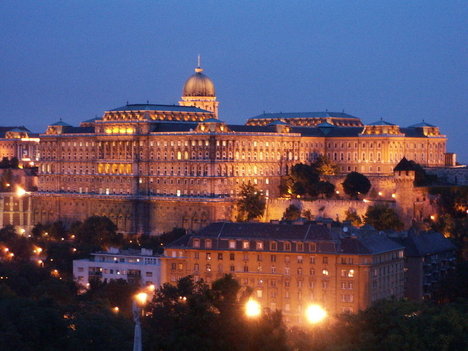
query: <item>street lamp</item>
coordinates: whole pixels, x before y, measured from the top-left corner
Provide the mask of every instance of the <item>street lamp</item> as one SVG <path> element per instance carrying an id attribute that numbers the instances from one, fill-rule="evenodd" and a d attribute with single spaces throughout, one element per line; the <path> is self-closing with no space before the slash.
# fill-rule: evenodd
<path id="1" fill-rule="evenodd" d="M 141 322 L 141 318 L 142 310 L 148 299 L 148 294 L 145 292 L 141 292 L 134 295 L 133 300 L 132 308 L 134 323 L 135 321 L 134 336 L 133 351 L 142 351 L 142 341 Z"/>
<path id="2" fill-rule="evenodd" d="M 245 313 L 247 317 L 251 318 L 255 318 L 261 315 L 261 307 L 260 303 L 253 299 L 249 299 L 246 304 L 245 307 Z"/>
<path id="3" fill-rule="evenodd" d="M 308 322 L 312 324 L 316 324 L 322 322 L 327 316 L 328 315 L 326 310 L 321 307 L 322 306 L 315 304 L 313 304 L 308 306 L 305 312 L 305 315 Z"/>

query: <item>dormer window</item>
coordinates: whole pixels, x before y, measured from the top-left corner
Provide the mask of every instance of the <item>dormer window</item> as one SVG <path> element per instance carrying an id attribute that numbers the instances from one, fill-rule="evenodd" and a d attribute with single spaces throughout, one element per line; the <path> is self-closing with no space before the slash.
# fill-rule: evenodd
<path id="1" fill-rule="evenodd" d="M 242 244 L 242 248 L 245 249 L 249 249 L 250 247 L 250 242 L 248 241 L 243 241 Z"/>
<path id="2" fill-rule="evenodd" d="M 264 249 L 264 245 L 263 242 L 259 241 L 257 242 L 256 243 L 256 249 L 258 250 L 262 250 Z"/>
<path id="3" fill-rule="evenodd" d="M 205 242 L 205 248 L 212 248 L 212 240 L 210 239 L 206 239 Z"/>
<path id="4" fill-rule="evenodd" d="M 236 241 L 234 240 L 229 240 L 229 249 L 236 249 Z"/>
<path id="5" fill-rule="evenodd" d="M 270 250 L 275 251 L 278 249 L 277 246 L 277 242 L 274 242 L 274 241 L 270 243 Z"/>
<path id="6" fill-rule="evenodd" d="M 304 251 L 304 247 L 303 243 L 297 243 L 296 245 L 296 249 L 298 252 L 302 252 Z"/>
<path id="7" fill-rule="evenodd" d="M 284 251 L 291 251 L 291 243 L 287 242 L 284 242 L 283 247 L 284 245 Z"/>
<path id="8" fill-rule="evenodd" d="M 200 240 L 198 239 L 193 239 L 193 247 L 195 248 L 199 248 L 200 246 Z"/>

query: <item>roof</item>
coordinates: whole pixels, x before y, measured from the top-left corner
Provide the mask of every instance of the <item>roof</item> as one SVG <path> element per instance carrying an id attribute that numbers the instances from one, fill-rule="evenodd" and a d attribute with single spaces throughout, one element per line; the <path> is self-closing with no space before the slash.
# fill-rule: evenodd
<path id="1" fill-rule="evenodd" d="M 63 122 L 60 118 L 60 120 L 50 125 L 53 126 L 71 126 L 71 125 L 65 122 Z"/>
<path id="2" fill-rule="evenodd" d="M 406 157 L 403 157 L 397 165 L 395 166 L 394 171 L 415 171 L 419 170 L 419 169 L 414 161 L 410 160 L 407 160 Z"/>
<path id="3" fill-rule="evenodd" d="M 354 119 L 358 119 L 360 118 L 341 112 L 330 112 L 326 111 L 324 112 L 295 112 L 265 113 L 249 118 L 253 119 L 260 118 L 281 119 L 288 118 L 319 118 L 334 117 Z"/>
<path id="4" fill-rule="evenodd" d="M 418 233 L 412 230 L 410 230 L 407 237 L 395 239 L 405 247 L 405 256 L 424 256 L 430 254 L 442 252 L 447 251 L 451 251 L 456 249 L 455 245 L 448 239 L 446 238 L 440 233 L 432 231 L 428 232 L 420 232 Z"/>
<path id="5" fill-rule="evenodd" d="M 63 134 L 76 134 L 93 133 L 95 132 L 94 127 L 78 127 L 68 126 L 64 126 L 63 130 Z"/>
<path id="6" fill-rule="evenodd" d="M 212 112 L 195 107 L 191 106 L 170 105 L 150 104 L 127 104 L 127 105 L 109 110 L 112 111 L 157 111 L 180 112 L 195 112 L 208 113 L 212 113 Z"/>
<path id="7" fill-rule="evenodd" d="M 213 118 L 209 118 L 204 120 L 201 122 L 210 123 L 223 123 L 225 122 L 218 119 Z"/>
<path id="8" fill-rule="evenodd" d="M 428 123 L 423 120 L 422 122 L 415 124 L 409 126 L 408 128 L 413 128 L 430 127 L 435 127 L 435 126 Z"/>
<path id="9" fill-rule="evenodd" d="M 5 137 L 6 132 L 11 131 L 15 131 L 26 132 L 30 133 L 30 130 L 23 126 L 13 126 L 7 127 L 9 126 L 3 126 L 5 127 L 0 127 L 0 137 Z"/>
<path id="10" fill-rule="evenodd" d="M 212 248 L 227 250 L 229 239 L 253 241 L 266 240 L 277 241 L 279 244 L 278 251 L 284 251 L 282 242 L 312 242 L 316 243 L 316 252 L 321 252 L 351 254 L 373 254 L 403 249 L 404 247 L 400 244 L 387 238 L 385 235 L 380 235 L 376 230 L 371 234 L 358 234 L 352 237 L 348 237 L 340 238 L 336 230 L 331 230 L 325 225 L 310 222 L 304 224 L 270 223 L 255 223 L 249 222 L 243 223 L 221 222 L 213 223 L 202 229 L 198 233 L 188 234 L 169 244 L 167 248 L 175 248 L 191 246 L 191 243 L 194 238 L 209 239 L 216 240 L 216 244 Z M 240 242 L 234 250 L 241 250 Z"/>
<path id="11" fill-rule="evenodd" d="M 365 125 L 374 126 L 384 126 L 382 125 L 394 126 L 395 124 L 389 122 L 382 119 L 379 120 L 371 123 L 369 123 Z"/>
<path id="12" fill-rule="evenodd" d="M 288 124 L 284 122 L 279 120 L 275 120 L 275 121 L 269 123 L 268 126 L 281 125 L 288 125 Z"/>

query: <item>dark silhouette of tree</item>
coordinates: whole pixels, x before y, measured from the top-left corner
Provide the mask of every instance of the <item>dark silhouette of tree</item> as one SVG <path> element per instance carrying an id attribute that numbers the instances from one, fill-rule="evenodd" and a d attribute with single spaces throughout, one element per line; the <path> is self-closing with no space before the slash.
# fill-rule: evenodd
<path id="1" fill-rule="evenodd" d="M 371 187 L 371 184 L 368 178 L 364 175 L 360 173 L 356 172 L 350 172 L 346 177 L 343 183 L 343 187 L 346 194 L 354 198 L 357 198 L 359 194 L 367 194 Z"/>
<path id="2" fill-rule="evenodd" d="M 117 233 L 117 227 L 108 217 L 102 216 L 93 216 L 86 219 L 82 224 L 75 228 L 74 233 L 76 235 L 76 239 L 78 243 L 96 247 L 111 246 L 121 246 L 123 243 L 123 236 Z"/>
<path id="3" fill-rule="evenodd" d="M 298 220 L 299 219 L 301 215 L 301 211 L 300 208 L 299 208 L 293 204 L 292 204 L 288 206 L 283 215 L 283 220 L 292 221 Z"/>
<path id="4" fill-rule="evenodd" d="M 256 186 L 250 183 L 250 181 L 241 185 L 239 194 L 240 198 L 237 202 L 237 206 L 238 212 L 237 221 L 250 221 L 254 219 L 258 218 L 262 216 L 266 206 L 265 198 L 262 193 L 258 190 Z"/>
<path id="5" fill-rule="evenodd" d="M 353 226 L 359 226 L 362 224 L 362 220 L 360 216 L 357 214 L 355 210 L 349 209 L 345 212 L 345 221 L 350 221 Z"/>
<path id="6" fill-rule="evenodd" d="M 377 204 L 373 206 L 369 206 L 364 217 L 365 219 L 365 223 L 371 225 L 378 230 L 394 230 L 398 231 L 403 229 L 403 224 L 394 210 L 384 205 Z"/>

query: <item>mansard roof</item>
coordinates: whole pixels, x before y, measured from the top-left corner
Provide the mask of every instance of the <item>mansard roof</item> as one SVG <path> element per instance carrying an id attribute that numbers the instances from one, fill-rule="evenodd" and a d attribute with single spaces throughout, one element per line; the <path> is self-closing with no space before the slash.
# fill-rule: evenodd
<path id="1" fill-rule="evenodd" d="M 316 252 L 343 254 L 375 254 L 403 249 L 401 245 L 394 241 L 389 239 L 384 235 L 380 235 L 375 230 L 372 234 L 362 233 L 357 229 L 353 229 L 357 234 L 346 237 L 340 237 L 337 230 L 329 230 L 327 226 L 312 222 L 301 224 L 294 224 L 254 223 L 250 222 L 246 223 L 219 222 L 213 223 L 202 229 L 198 233 L 188 234 L 169 244 L 168 248 L 190 247 L 194 238 L 217 240 L 212 249 L 229 250 L 228 240 L 244 240 L 253 242 L 259 241 L 296 242 L 312 242 L 316 243 Z M 293 246 L 292 250 L 298 252 Z M 264 250 L 268 250 L 267 246 Z"/>
<path id="2" fill-rule="evenodd" d="M 300 118 L 319 118 L 336 117 L 343 118 L 358 119 L 358 117 L 353 116 L 343 112 L 330 112 L 326 111 L 324 112 L 288 112 L 282 113 L 284 112 L 274 113 L 263 113 L 259 115 L 249 118 L 254 119 L 260 118 L 269 119 L 277 119 Z"/>
<path id="3" fill-rule="evenodd" d="M 3 138 L 4 138 L 6 133 L 10 131 L 26 132 L 30 133 L 30 130 L 23 126 L 9 126 L 11 127 L 6 126 L 2 126 L 1 128 L 0 126 L 0 137 Z"/>
<path id="4" fill-rule="evenodd" d="M 450 240 L 446 238 L 440 233 L 432 231 L 428 232 L 420 232 L 418 233 L 412 230 L 408 230 L 408 237 L 403 238 L 393 239 L 405 246 L 405 255 L 414 257 L 423 256 L 446 251 L 452 251 L 456 249 L 454 245 Z"/>
<path id="5" fill-rule="evenodd" d="M 190 106 L 171 105 L 149 104 L 127 104 L 127 105 L 109 110 L 112 111 L 157 111 L 180 112 L 192 112 L 211 113 L 210 111 L 204 110 L 196 107 Z"/>
<path id="6" fill-rule="evenodd" d="M 409 126 L 408 128 L 414 128 L 431 127 L 437 127 L 428 123 L 423 120 L 422 122 L 414 124 Z"/>

